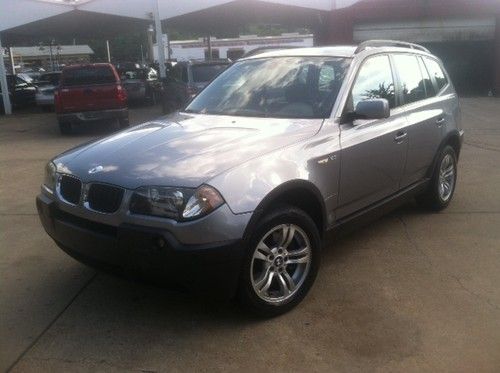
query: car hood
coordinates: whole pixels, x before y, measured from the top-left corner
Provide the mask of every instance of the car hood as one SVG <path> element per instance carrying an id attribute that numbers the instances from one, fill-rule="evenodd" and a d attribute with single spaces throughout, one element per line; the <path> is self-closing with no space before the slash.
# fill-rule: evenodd
<path id="1" fill-rule="evenodd" d="M 142 124 L 99 141 L 83 145 L 60 155 L 54 159 L 59 172 L 79 176 L 84 182 L 97 181 L 119 185 L 132 189 L 145 185 L 155 185 L 196 187 L 217 175 L 246 161 L 312 136 L 319 130 L 323 119 L 289 119 L 255 118 L 180 113 Z"/>

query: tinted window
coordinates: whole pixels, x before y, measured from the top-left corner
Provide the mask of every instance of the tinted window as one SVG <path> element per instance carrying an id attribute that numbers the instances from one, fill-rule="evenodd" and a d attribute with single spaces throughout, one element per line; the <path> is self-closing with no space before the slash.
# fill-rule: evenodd
<path id="1" fill-rule="evenodd" d="M 235 63 L 220 75 L 189 104 L 185 111 L 199 113 L 265 117 L 286 118 L 325 118 L 330 116 L 332 106 L 336 99 L 338 90 L 344 78 L 350 60 L 341 58 L 321 57 L 278 57 L 247 60 Z"/>
<path id="2" fill-rule="evenodd" d="M 359 102 L 367 99 L 380 98 L 387 99 L 391 108 L 395 107 L 395 96 L 393 76 L 388 56 L 377 56 L 368 59 L 362 66 L 359 72 L 351 92 L 352 102 L 352 109 L 354 109 Z"/>
<path id="3" fill-rule="evenodd" d="M 438 62 L 430 58 L 426 57 L 424 57 L 424 61 L 427 68 L 431 77 L 434 77 L 438 90 L 441 90 L 448 82 L 446 77 L 442 69 L 438 63 Z"/>
<path id="4" fill-rule="evenodd" d="M 89 85 L 94 84 L 98 84 L 115 83 L 116 81 L 115 76 L 111 68 L 107 66 L 91 66 L 93 67 L 72 68 L 68 69 L 63 72 L 63 85 L 66 86 Z"/>
<path id="5" fill-rule="evenodd" d="M 227 64 L 209 64 L 205 65 L 193 65 L 192 68 L 193 82 L 206 82 L 211 81 L 214 77 L 227 68 Z"/>
<path id="6" fill-rule="evenodd" d="M 418 58 L 420 67 L 424 81 L 424 85 L 426 93 L 426 97 L 434 97 L 436 94 L 436 90 L 433 84 L 429 74 L 421 58 Z"/>
<path id="7" fill-rule="evenodd" d="M 399 74 L 404 103 L 412 103 L 426 98 L 424 83 L 418 62 L 417 57 L 413 55 L 400 55 L 396 54 L 394 57 L 395 64 Z"/>

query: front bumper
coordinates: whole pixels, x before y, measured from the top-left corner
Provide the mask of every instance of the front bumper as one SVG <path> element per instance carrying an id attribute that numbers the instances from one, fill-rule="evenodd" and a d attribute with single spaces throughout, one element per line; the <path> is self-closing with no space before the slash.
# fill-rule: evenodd
<path id="1" fill-rule="evenodd" d="M 58 113 L 57 116 L 59 121 L 69 122 L 74 123 L 85 123 L 95 121 L 104 120 L 119 119 L 128 120 L 129 115 L 128 112 L 128 108 L 122 108 L 118 109 L 114 109 L 93 111 L 89 111 L 68 113 Z"/>
<path id="2" fill-rule="evenodd" d="M 231 297 L 236 291 L 243 258 L 243 246 L 240 239 L 207 244 L 184 244 L 178 241 L 172 233 L 165 229 L 141 226 L 125 223 L 115 226 L 100 223 L 71 214 L 60 208 L 57 201 L 51 199 L 42 193 L 36 200 L 37 209 L 43 227 L 60 248 L 76 259 L 88 265 L 133 276 L 137 275 L 157 281 L 166 282 L 186 288 L 191 291 L 224 299 Z"/>

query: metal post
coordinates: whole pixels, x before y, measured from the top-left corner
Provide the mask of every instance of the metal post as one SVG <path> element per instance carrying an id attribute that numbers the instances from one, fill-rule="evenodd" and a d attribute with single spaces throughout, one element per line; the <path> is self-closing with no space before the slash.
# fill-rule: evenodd
<path id="1" fill-rule="evenodd" d="M 106 44 L 107 58 L 108 63 L 111 63 L 111 59 L 110 50 L 109 40 L 106 40 Z"/>
<path id="2" fill-rule="evenodd" d="M 10 46 L 9 51 L 11 66 L 12 74 L 14 74 L 16 73 L 15 68 L 14 54 L 12 46 L 11 48 Z"/>
<path id="3" fill-rule="evenodd" d="M 167 60 L 170 61 L 171 59 L 171 55 L 170 38 L 167 30 Z"/>
<path id="4" fill-rule="evenodd" d="M 6 76 L 6 72 L 4 60 L 3 56 L 4 52 L 3 48 L 1 44 L 1 37 L 0 40 L 0 83 L 2 94 L 4 108 L 5 114 L 9 115 L 12 114 L 12 111 L 10 99 L 8 92 L 8 86 Z"/>
<path id="5" fill-rule="evenodd" d="M 158 59 L 160 74 L 160 78 L 166 78 L 165 55 L 161 22 L 159 10 L 159 0 L 152 0 L 154 4 L 153 5 L 153 14 L 155 23 L 156 35 L 156 40 L 158 51 Z"/>
<path id="6" fill-rule="evenodd" d="M 148 48 L 147 53 L 148 59 L 148 61 L 151 65 L 154 61 L 153 42 L 153 37 L 154 29 L 152 25 L 149 25 L 148 29 L 147 30 Z"/>
<path id="7" fill-rule="evenodd" d="M 212 60 L 212 52 L 211 39 L 210 35 L 206 37 L 207 42 L 208 58 L 209 61 Z"/>

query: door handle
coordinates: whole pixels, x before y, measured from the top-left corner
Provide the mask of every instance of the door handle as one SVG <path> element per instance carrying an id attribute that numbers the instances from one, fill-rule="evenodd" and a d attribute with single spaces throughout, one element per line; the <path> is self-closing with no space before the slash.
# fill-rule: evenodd
<path id="1" fill-rule="evenodd" d="M 445 118 L 441 117 L 442 118 L 438 118 L 436 121 L 436 125 L 439 127 L 444 124 L 445 120 Z"/>
<path id="2" fill-rule="evenodd" d="M 398 132 L 396 136 L 394 137 L 394 141 L 398 142 L 396 143 L 400 143 L 408 136 L 407 132 Z"/>

